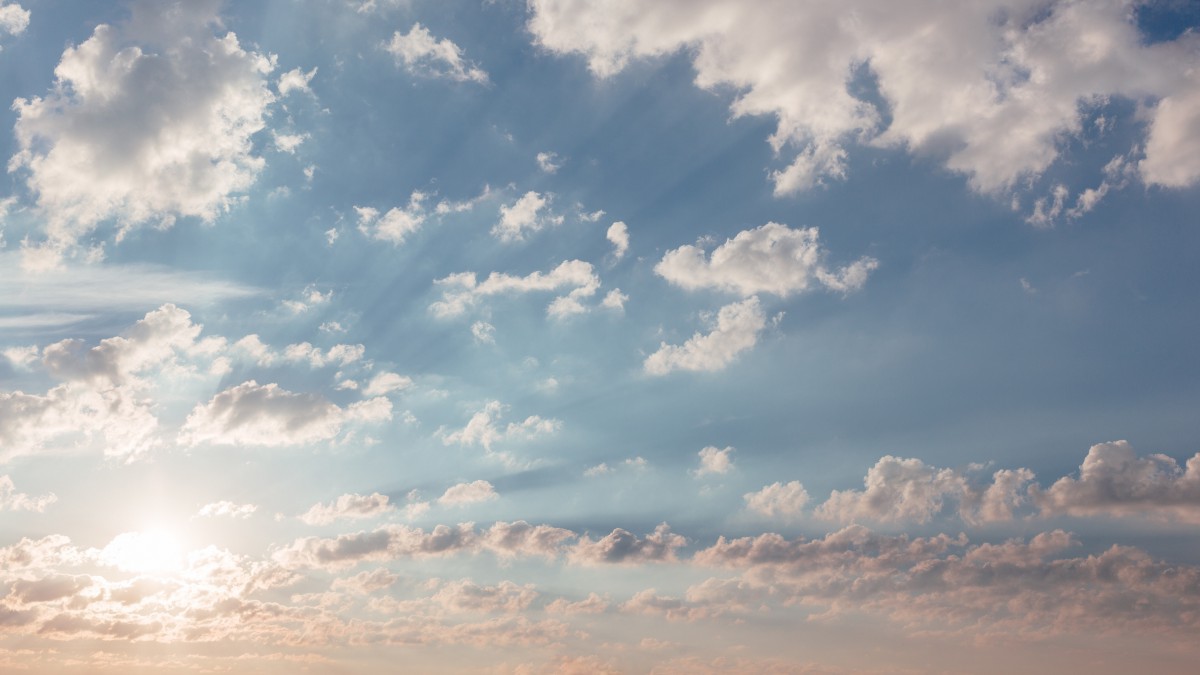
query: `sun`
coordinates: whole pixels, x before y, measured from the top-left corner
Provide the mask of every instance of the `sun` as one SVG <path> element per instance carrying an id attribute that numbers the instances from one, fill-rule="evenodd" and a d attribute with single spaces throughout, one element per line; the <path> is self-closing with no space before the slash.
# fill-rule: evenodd
<path id="1" fill-rule="evenodd" d="M 102 551 L 101 555 L 104 561 L 124 571 L 152 575 L 173 575 L 182 571 L 184 564 L 183 549 L 178 539 L 168 531 L 161 529 L 150 529 L 145 531 L 128 532 L 117 535 Z"/>

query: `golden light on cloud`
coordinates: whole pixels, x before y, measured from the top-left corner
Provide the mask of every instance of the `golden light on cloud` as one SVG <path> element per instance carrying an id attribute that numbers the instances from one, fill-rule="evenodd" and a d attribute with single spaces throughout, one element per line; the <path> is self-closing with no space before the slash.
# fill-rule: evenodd
<path id="1" fill-rule="evenodd" d="M 101 552 L 102 560 L 124 571 L 142 574 L 163 575 L 172 575 L 181 572 L 184 566 L 183 548 L 175 536 L 161 528 L 136 532 L 126 532 L 115 537 Z"/>

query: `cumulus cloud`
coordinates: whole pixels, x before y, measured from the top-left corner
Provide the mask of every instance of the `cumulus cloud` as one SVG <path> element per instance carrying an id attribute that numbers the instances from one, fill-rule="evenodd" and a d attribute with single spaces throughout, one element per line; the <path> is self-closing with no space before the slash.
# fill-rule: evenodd
<path id="1" fill-rule="evenodd" d="M 385 50 L 395 57 L 397 65 L 403 65 L 410 74 L 462 82 L 470 81 L 483 84 L 488 81 L 487 73 L 471 62 L 464 60 L 461 48 L 456 44 L 447 38 L 437 39 L 421 23 L 415 23 L 406 35 L 398 31 L 394 33 L 390 42 L 384 45 Z"/>
<path id="2" fill-rule="evenodd" d="M 621 221 L 615 221 L 609 228 L 606 233 L 606 238 L 614 245 L 613 255 L 614 259 L 619 260 L 623 258 L 627 251 L 629 246 L 630 240 L 628 229 L 625 223 Z"/>
<path id="3" fill-rule="evenodd" d="M 555 173 L 562 167 L 562 159 L 556 153 L 550 152 L 539 152 L 536 156 L 536 161 L 540 170 L 546 173 L 551 174 Z"/>
<path id="4" fill-rule="evenodd" d="M 461 506 L 494 500 L 499 497 L 491 483 L 484 480 L 477 480 L 470 483 L 459 483 L 447 489 L 437 500 L 439 504 L 446 506 Z"/>
<path id="5" fill-rule="evenodd" d="M 601 307 L 619 312 L 624 312 L 624 304 L 628 301 L 629 296 L 618 289 L 613 289 L 606 294 L 600 303 Z"/>
<path id="6" fill-rule="evenodd" d="M 566 294 L 556 298 L 547 309 L 549 315 L 562 315 L 585 310 L 581 300 L 594 296 L 599 288 L 600 281 L 591 264 L 580 260 L 571 260 L 563 262 L 547 273 L 535 271 L 524 277 L 494 272 L 482 281 L 478 281 L 475 272 L 457 273 L 435 281 L 443 290 L 442 300 L 432 303 L 428 309 L 438 318 L 450 318 L 460 316 L 482 299 L 496 295 L 559 291 L 568 288 L 572 289 Z"/>
<path id="7" fill-rule="evenodd" d="M 698 468 L 693 471 L 694 477 L 700 477 L 711 474 L 725 475 L 733 469 L 733 461 L 731 456 L 735 449 L 731 447 L 720 449 L 713 446 L 709 446 L 702 449 L 697 453 L 700 459 Z"/>
<path id="8" fill-rule="evenodd" d="M 264 128 L 269 105 L 274 101 L 265 78 L 274 65 L 268 56 L 243 49 L 233 32 L 214 36 L 212 28 L 218 26 L 217 2 L 134 2 L 131 20 L 118 26 L 100 24 L 84 43 L 66 48 L 56 69 L 56 84 L 45 96 L 15 101 L 17 151 L 8 164 L 11 171 L 20 171 L 37 200 L 38 208 L 46 215 L 47 250 L 62 251 L 110 218 L 119 224 L 118 239 L 131 228 L 146 222 L 165 227 L 181 215 L 211 221 L 232 207 L 253 184 L 265 161 L 253 153 L 252 135 Z"/>
<path id="9" fill-rule="evenodd" d="M 257 511 L 258 506 L 254 504 L 239 504 L 226 500 L 206 504 L 198 510 L 197 516 L 202 517 L 226 517 L 238 519 L 248 519 Z"/>
<path id="10" fill-rule="evenodd" d="M 0 35 L 19 35 L 27 28 L 30 20 L 30 11 L 25 9 L 19 4 L 14 2 L 10 3 L 6 3 L 0 4 Z"/>
<path id="11" fill-rule="evenodd" d="M 528 234 L 540 231 L 546 227 L 562 225 L 564 216 L 553 214 L 548 207 L 553 196 L 548 194 L 544 195 L 534 191 L 529 191 L 511 204 L 501 205 L 499 209 L 500 219 L 491 230 L 491 234 L 502 242 L 509 243 L 524 240 Z"/>
<path id="12" fill-rule="evenodd" d="M 397 391 L 401 391 L 412 387 L 413 381 L 409 377 L 390 372 L 385 371 L 376 374 L 366 385 L 363 389 L 363 396 L 380 396 Z"/>
<path id="13" fill-rule="evenodd" d="M 1061 145 L 1082 132 L 1086 106 L 1114 96 L 1156 101 L 1144 169 L 1147 181 L 1178 185 L 1196 180 L 1195 153 L 1187 155 L 1195 124 L 1193 38 L 1188 32 L 1169 42 L 1148 43 L 1140 34 L 1129 3 L 1027 2 L 1023 0 L 997 0 L 944 7 L 938 3 L 913 6 L 869 0 L 799 7 L 785 0 L 751 4 L 733 0 L 645 3 L 623 0 L 579 4 L 570 0 L 531 0 L 528 27 L 538 44 L 553 52 L 583 54 L 594 74 L 605 78 L 621 70 L 631 59 L 664 56 L 684 50 L 695 66 L 697 87 L 737 92 L 732 104 L 733 115 L 773 115 L 778 123 L 770 145 L 791 157 L 791 165 L 771 173 L 777 195 L 808 189 L 847 175 L 846 147 L 860 142 L 939 157 L 948 169 L 965 175 L 974 190 L 998 193 L 1044 171 L 1059 157 Z M 881 102 L 858 94 L 865 80 L 873 81 Z M 1171 158 L 1182 159 L 1182 166 L 1170 167 Z"/>
<path id="14" fill-rule="evenodd" d="M 362 519 L 375 517 L 395 511 L 395 506 L 389 503 L 389 497 L 379 493 L 373 493 L 369 495 L 351 494 L 344 494 L 328 504 L 319 503 L 314 505 L 305 513 L 300 516 L 300 520 L 310 525 L 321 525 L 344 519 Z"/>
<path id="15" fill-rule="evenodd" d="M 1200 82 L 1193 76 L 1190 88 L 1175 92 L 1163 98 L 1154 109 L 1145 148 L 1145 157 L 1138 164 L 1138 169 L 1147 183 L 1172 188 L 1182 188 L 1195 184 L 1200 177 L 1200 102 Z"/>
<path id="16" fill-rule="evenodd" d="M 376 239 L 390 242 L 394 244 L 401 244 L 410 236 L 419 230 L 430 216 L 424 204 L 429 195 L 419 191 L 413 191 L 406 206 L 391 208 L 381 216 L 376 208 L 354 206 L 358 219 L 358 228 L 363 234 Z"/>
<path id="17" fill-rule="evenodd" d="M 1200 524 L 1200 452 L 1189 459 L 1182 468 L 1174 459 L 1160 454 L 1138 456 L 1127 440 L 1092 445 L 1080 466 L 1078 477 L 1063 477 L 1044 490 L 1035 486 L 1029 491 L 1042 516 L 1070 515 L 1075 516 L 1105 515 L 1122 517 L 1139 516 L 1157 519 L 1174 519 Z"/>
<path id="18" fill-rule="evenodd" d="M 510 407 L 498 401 L 488 401 L 482 409 L 474 413 L 466 425 L 461 429 L 453 431 L 439 430 L 438 434 L 446 445 L 456 444 L 466 446 L 482 446 L 488 453 L 492 453 L 492 447 L 495 443 L 513 439 L 529 439 L 558 432 L 562 424 L 560 420 L 543 418 L 537 415 L 528 416 L 522 422 L 510 422 L 506 425 L 502 425 L 501 418 Z"/>
<path id="19" fill-rule="evenodd" d="M 57 501 L 57 496 L 52 493 L 36 497 L 32 497 L 27 494 L 17 492 L 14 483 L 9 475 L 0 475 L 0 511 L 23 511 L 42 512 L 50 505 Z"/>
<path id="20" fill-rule="evenodd" d="M 826 268 L 824 261 L 827 253 L 820 244 L 818 228 L 791 229 L 783 225 L 771 222 L 757 228 L 743 231 L 714 250 L 709 258 L 700 247 L 688 245 L 667 252 L 655 268 L 656 273 L 675 285 L 688 290 L 712 288 L 749 296 L 759 293 L 770 293 L 784 297 L 818 286 L 841 292 L 850 292 L 861 288 L 878 263 L 874 258 L 864 257 L 849 265 L 836 269 Z"/>
<path id="21" fill-rule="evenodd" d="M 643 365 L 645 371 L 652 375 L 664 375 L 676 370 L 697 371 L 717 371 L 723 369 L 741 353 L 753 347 L 757 342 L 759 333 L 766 325 L 766 317 L 756 296 L 727 306 L 719 309 L 716 324 L 709 334 L 696 333 L 682 345 L 672 345 L 662 342 L 659 349 L 646 358 Z"/>
<path id="22" fill-rule="evenodd" d="M 490 323 L 483 321 L 477 321 L 472 324 L 471 329 L 472 334 L 476 342 L 482 344 L 495 344 L 495 327 Z"/>
<path id="23" fill-rule="evenodd" d="M 748 510 L 769 517 L 793 518 L 799 515 L 811 497 L 799 481 L 791 481 L 785 484 L 777 481 L 756 492 L 747 493 L 743 496 Z"/>
<path id="24" fill-rule="evenodd" d="M 687 541 L 683 536 L 671 532 L 668 524 L 664 523 L 656 527 L 654 532 L 644 537 L 639 537 L 626 530 L 619 528 L 615 529 L 609 534 L 597 540 L 584 536 L 569 550 L 568 557 L 573 562 L 586 565 L 605 564 L 642 564 L 652 562 L 672 562 L 677 560 L 676 550 L 686 545 Z"/>
<path id="25" fill-rule="evenodd" d="M 391 418 L 391 403 L 385 398 L 379 397 L 357 402 L 343 409 L 315 394 L 295 393 L 283 389 L 274 383 L 261 385 L 252 379 L 216 394 L 209 402 L 196 406 L 188 416 L 177 438 L 182 445 L 193 446 L 202 444 L 268 446 L 300 445 L 334 439 L 348 422 L 381 422 Z"/>
<path id="26" fill-rule="evenodd" d="M 280 96 L 286 96 L 293 91 L 311 94 L 310 83 L 318 70 L 315 66 L 312 70 L 306 73 L 300 68 L 296 68 L 282 74 L 278 79 L 276 85 L 277 90 Z"/>

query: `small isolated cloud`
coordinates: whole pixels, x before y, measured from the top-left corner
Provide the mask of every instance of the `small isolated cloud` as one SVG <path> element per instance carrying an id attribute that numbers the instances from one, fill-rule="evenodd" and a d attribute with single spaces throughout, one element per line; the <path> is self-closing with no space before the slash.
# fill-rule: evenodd
<path id="1" fill-rule="evenodd" d="M 358 230 L 371 238 L 401 244 L 411 235 L 419 230 L 428 217 L 428 213 L 424 206 L 428 194 L 415 190 L 410 196 L 409 202 L 405 207 L 393 207 L 381 216 L 376 208 L 354 206 L 358 219 Z"/>
<path id="2" fill-rule="evenodd" d="M 199 517 L 225 517 L 237 519 L 248 519 L 257 511 L 258 506 L 254 504 L 237 504 L 227 500 L 223 500 L 205 505 L 199 509 L 196 515 Z"/>
<path id="3" fill-rule="evenodd" d="M 1193 185 L 1200 180 L 1200 89 L 1195 82 L 1197 78 L 1193 75 L 1191 89 L 1180 91 L 1163 98 L 1153 110 L 1145 150 L 1145 158 L 1140 161 L 1137 167 L 1146 183 L 1171 188 L 1183 188 Z"/>
<path id="4" fill-rule="evenodd" d="M 622 259 L 625 255 L 629 247 L 630 239 L 627 226 L 623 221 L 616 221 L 607 229 L 606 238 L 614 245 L 613 257 L 616 261 Z"/>
<path id="5" fill-rule="evenodd" d="M 483 480 L 477 480 L 470 483 L 461 483 L 448 488 L 437 500 L 439 504 L 446 506 L 461 506 L 494 500 L 499 497 L 490 482 Z"/>
<path id="6" fill-rule="evenodd" d="M 438 318 L 453 318 L 461 315 L 484 298 L 499 295 L 512 295 L 536 292 L 550 292 L 571 289 L 568 293 L 555 298 L 547 309 L 550 316 L 563 316 L 573 312 L 585 311 L 582 300 L 594 295 L 600 287 L 600 280 L 591 264 L 580 260 L 569 260 L 560 264 L 548 273 L 536 271 L 524 277 L 494 272 L 482 281 L 478 281 L 475 272 L 456 273 L 434 282 L 443 288 L 442 300 L 430 304 L 429 310 Z"/>
<path id="7" fill-rule="evenodd" d="M 31 16 L 30 11 L 25 9 L 19 4 L 14 2 L 0 4 L 0 36 L 5 34 L 13 36 L 22 34 L 28 26 Z"/>
<path id="8" fill-rule="evenodd" d="M 499 421 L 509 407 L 498 401 L 490 401 L 480 410 L 474 413 L 464 428 L 451 432 L 439 431 L 445 445 L 457 444 L 467 446 L 479 445 L 491 453 L 493 444 L 510 439 L 526 439 L 554 433 L 560 429 L 562 423 L 555 419 L 546 419 L 536 415 L 529 416 L 521 422 L 510 422 L 505 426 Z"/>
<path id="9" fill-rule="evenodd" d="M 473 323 L 471 327 L 471 331 L 475 341 L 481 344 L 495 344 L 495 327 L 491 324 L 481 320 Z"/>
<path id="10" fill-rule="evenodd" d="M 606 461 L 588 468 L 582 473 L 586 477 L 595 477 L 610 474 L 620 469 L 645 470 L 649 463 L 641 456 L 628 458 L 615 465 L 610 466 Z"/>
<path id="11" fill-rule="evenodd" d="M 45 218 L 46 251 L 61 252 L 111 218 L 119 225 L 118 240 L 131 228 L 147 223 L 167 227 L 178 217 L 195 217 L 210 222 L 231 208 L 253 184 L 266 163 L 254 151 L 252 136 L 264 128 L 273 98 L 265 76 L 274 68 L 270 56 L 243 49 L 233 32 L 215 36 L 211 27 L 220 26 L 216 3 L 141 3 L 134 3 L 132 20 L 118 25 L 100 24 L 84 43 L 66 48 L 55 71 L 56 83 L 44 96 L 14 101 L 16 150 L 8 168 L 24 178 Z M 13 5 L 6 5 L 0 20 L 13 27 Z"/>
<path id="12" fill-rule="evenodd" d="M 356 520 L 376 517 L 395 511 L 395 506 L 389 503 L 389 497 L 379 493 L 373 493 L 369 495 L 351 494 L 344 494 L 328 504 L 319 503 L 314 505 L 305 513 L 299 516 L 300 520 L 309 525 L 323 525 L 339 520 Z"/>
<path id="13" fill-rule="evenodd" d="M 548 207 L 553 196 L 549 194 L 542 195 L 534 191 L 529 191 L 511 204 L 501 205 L 499 209 L 500 219 L 491 230 L 491 234 L 502 242 L 509 243 L 525 240 L 527 234 L 540 231 L 546 227 L 562 225 L 564 216 L 553 214 Z"/>
<path id="14" fill-rule="evenodd" d="M 335 365 L 341 367 L 345 367 L 362 359 L 365 352 L 365 346 L 361 344 L 337 344 L 324 351 L 307 342 L 289 345 L 285 347 L 282 356 L 285 361 L 300 363 L 306 363 L 314 368 L 321 368 Z"/>
<path id="15" fill-rule="evenodd" d="M 17 492 L 13 480 L 7 475 L 0 475 L 0 511 L 23 511 L 42 512 L 50 505 L 57 501 L 57 497 L 52 493 L 36 497 L 32 497 L 27 494 Z"/>
<path id="16" fill-rule="evenodd" d="M 621 292 L 620 289 L 613 289 L 607 293 L 600 303 L 601 307 L 619 312 L 623 312 L 625 302 L 629 299 L 628 295 Z"/>
<path id="17" fill-rule="evenodd" d="M 1060 515 L 1089 516 L 1144 517 L 1154 519 L 1173 519 L 1200 524 L 1200 453 L 1192 456 L 1182 468 L 1173 458 L 1159 454 L 1138 456 L 1127 440 L 1092 445 L 1080 466 L 1078 477 L 1062 477 L 1045 490 L 1035 486 L 1029 491 L 1043 518 Z"/>
<path id="18" fill-rule="evenodd" d="M 395 57 L 397 65 L 403 65 L 410 74 L 462 82 L 488 83 L 487 73 L 469 61 L 464 60 L 462 51 L 458 45 L 446 38 L 438 40 L 424 27 L 419 23 L 414 23 L 409 32 L 403 35 L 397 30 L 390 41 L 383 47 Z"/>
<path id="19" fill-rule="evenodd" d="M 276 149 L 283 153 L 294 154 L 300 145 L 311 137 L 310 134 L 305 133 L 301 134 L 282 134 L 272 130 L 272 138 Z"/>
<path id="20" fill-rule="evenodd" d="M 413 386 L 413 382 L 411 378 L 394 373 L 385 371 L 377 374 L 369 381 L 363 389 L 363 396 L 379 396 L 398 391 L 404 390 Z"/>
<path id="21" fill-rule="evenodd" d="M 646 358 L 643 365 L 646 372 L 652 375 L 664 375 L 676 370 L 697 371 L 717 371 L 723 369 L 741 353 L 753 347 L 766 324 L 766 317 L 756 296 L 743 301 L 725 306 L 718 311 L 716 324 L 709 334 L 696 333 L 682 345 L 672 345 L 662 342 L 658 350 Z"/>
<path id="22" fill-rule="evenodd" d="M 312 70 L 306 73 L 299 67 L 284 73 L 278 78 L 276 86 L 278 92 L 281 97 L 286 96 L 293 91 L 311 94 L 310 82 L 316 74 L 318 70 L 315 66 Z"/>
<path id="23" fill-rule="evenodd" d="M 823 263 L 827 253 L 820 244 L 818 228 L 792 229 L 773 222 L 757 228 L 741 232 L 718 247 L 707 258 L 703 249 L 689 244 L 667 252 L 655 268 L 655 272 L 671 283 L 687 290 L 711 288 L 751 296 L 758 293 L 769 293 L 783 297 L 809 290 L 814 284 L 834 291 L 849 292 L 861 288 L 878 263 L 874 258 L 864 257 L 845 267 L 830 269 Z"/>
<path id="24" fill-rule="evenodd" d="M 178 441 L 183 446 L 194 446 L 205 443 L 224 445 L 270 446 L 298 445 L 334 439 L 348 421 L 381 422 L 391 418 L 391 403 L 384 397 L 357 402 L 344 409 L 314 394 L 292 393 L 273 383 L 261 385 L 251 380 L 216 394 L 208 403 L 197 405 L 188 416 L 179 434 Z"/>
<path id="25" fill-rule="evenodd" d="M 563 161 L 555 152 L 539 152 L 536 156 L 536 161 L 540 170 L 549 174 L 554 174 L 561 168 Z"/>
<path id="26" fill-rule="evenodd" d="M 745 493 L 744 498 L 747 510 L 769 517 L 793 518 L 799 515 L 810 498 L 807 492 L 799 481 L 791 481 L 787 483 L 776 482 L 766 486 L 757 492 Z"/>
<path id="27" fill-rule="evenodd" d="M 699 467 L 692 472 L 696 478 L 712 474 L 720 475 L 727 474 L 733 467 L 733 461 L 731 456 L 734 451 L 734 447 L 727 447 L 723 449 L 719 449 L 713 446 L 709 446 L 702 449 L 697 453 L 699 457 Z"/>

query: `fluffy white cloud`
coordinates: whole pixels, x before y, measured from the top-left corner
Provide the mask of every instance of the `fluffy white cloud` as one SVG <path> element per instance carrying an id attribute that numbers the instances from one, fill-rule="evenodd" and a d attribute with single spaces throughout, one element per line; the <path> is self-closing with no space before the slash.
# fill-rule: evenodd
<path id="1" fill-rule="evenodd" d="M 491 234 L 502 242 L 509 243 L 524 240 L 527 234 L 540 231 L 546 227 L 562 225 L 564 216 L 553 214 L 548 207 L 553 195 L 543 195 L 530 190 L 511 204 L 501 205 L 499 209 L 500 219 L 491 230 Z"/>
<path id="2" fill-rule="evenodd" d="M 13 2 L 0 4 L 0 34 L 17 35 L 21 34 L 28 26 L 30 18 L 30 12 L 17 3 Z"/>
<path id="3" fill-rule="evenodd" d="M 246 519 L 251 517 L 257 510 L 258 506 L 254 504 L 238 504 L 227 500 L 223 500 L 205 505 L 199 509 L 196 515 L 200 517 L 226 517 L 240 519 Z"/>
<path id="4" fill-rule="evenodd" d="M 363 389 L 363 395 L 368 396 L 379 396 L 393 392 L 407 389 L 413 385 L 411 378 L 394 373 L 385 371 L 377 374 L 369 381 Z"/>
<path id="5" fill-rule="evenodd" d="M 9 475 L 0 475 L 0 511 L 27 511 L 42 512 L 51 504 L 57 501 L 57 496 L 52 493 L 36 497 L 32 497 L 28 494 L 16 492 L 15 485 Z"/>
<path id="6" fill-rule="evenodd" d="M 253 183 L 265 162 L 253 154 L 251 136 L 263 128 L 272 97 L 265 76 L 274 68 L 270 58 L 242 48 L 233 32 L 216 37 L 211 28 L 219 25 L 216 2 L 157 2 L 135 1 L 131 20 L 119 26 L 100 24 L 83 44 L 67 47 L 56 70 L 56 84 L 46 96 L 17 100 L 13 105 L 18 117 L 14 129 L 18 150 L 9 163 L 10 170 L 21 171 L 45 216 L 48 249 L 61 251 L 108 219 L 116 219 L 121 229 L 118 237 L 130 228 L 148 222 L 167 226 L 179 215 L 211 221 L 230 208 Z"/>
<path id="7" fill-rule="evenodd" d="M 280 446 L 305 444 L 334 439 L 348 422 L 381 422 L 391 418 L 391 404 L 386 398 L 380 397 L 355 403 L 343 409 L 317 395 L 288 392 L 272 382 L 261 386 L 253 379 L 216 394 L 207 404 L 197 405 L 188 416 L 177 439 L 182 445 L 193 446 L 206 443 L 228 445 Z"/>
<path id="8" fill-rule="evenodd" d="M 319 503 L 314 505 L 305 513 L 299 517 L 301 521 L 311 525 L 323 525 L 342 519 L 362 519 L 375 517 L 395 511 L 395 506 L 389 503 L 389 497 L 378 492 L 370 495 L 350 494 L 342 495 L 328 504 Z"/>
<path id="9" fill-rule="evenodd" d="M 758 334 L 766 326 L 766 317 L 756 296 L 743 301 L 725 306 L 718 311 L 716 324 L 709 334 L 696 333 L 682 345 L 670 345 L 665 342 L 661 343 L 660 348 L 645 359 L 643 366 L 645 371 L 652 375 L 664 375 L 675 370 L 700 371 L 716 371 L 725 368 L 738 354 L 751 348 L 757 343 Z"/>
<path id="10" fill-rule="evenodd" d="M 626 294 L 621 292 L 620 289 L 613 289 L 606 294 L 600 303 L 601 307 L 619 312 L 624 311 L 624 304 L 630 297 Z"/>
<path id="11" fill-rule="evenodd" d="M 396 31 L 391 40 L 383 47 L 395 57 L 397 65 L 403 65 L 409 73 L 424 76 L 449 79 L 455 81 L 471 81 L 485 84 L 488 80 L 488 74 L 469 61 L 464 60 L 460 47 L 447 38 L 438 40 L 424 27 L 419 23 L 415 23 L 406 35 Z"/>
<path id="12" fill-rule="evenodd" d="M 379 211 L 371 207 L 354 207 L 358 217 L 358 228 L 360 232 L 375 239 L 401 244 L 408 237 L 418 231 L 428 218 L 429 214 L 424 204 L 428 197 L 425 192 L 415 191 L 410 194 L 409 203 L 404 207 L 393 207 L 380 217 Z"/>
<path id="13" fill-rule="evenodd" d="M 451 432 L 438 430 L 445 445 L 456 444 L 467 446 L 479 445 L 491 453 L 493 443 L 509 439 L 522 438 L 532 438 L 556 432 L 561 428 L 561 421 L 554 419 L 546 419 L 536 415 L 529 416 L 521 422 L 511 422 L 501 427 L 500 419 L 509 407 L 498 401 L 488 401 L 482 409 L 474 413 L 464 428 Z"/>
<path id="14" fill-rule="evenodd" d="M 461 506 L 493 500 L 499 497 L 491 483 L 483 480 L 477 480 L 470 483 L 461 483 L 448 488 L 438 500 L 439 504 L 447 506 Z"/>
<path id="15" fill-rule="evenodd" d="M 557 297 L 547 310 L 552 315 L 560 316 L 582 309 L 581 300 L 594 295 L 599 288 L 600 281 L 591 264 L 580 260 L 569 260 L 560 264 L 548 273 L 535 272 L 523 277 L 494 272 L 482 281 L 478 281 L 475 272 L 456 273 L 434 282 L 444 288 L 442 300 L 432 303 L 429 310 L 437 317 L 446 318 L 460 316 L 482 299 L 494 295 L 557 291 L 568 288 L 572 289 L 565 295 Z"/>
<path id="16" fill-rule="evenodd" d="M 287 345 L 281 357 L 287 361 L 294 362 L 307 363 L 315 368 L 320 368 L 330 365 L 337 365 L 343 367 L 360 360 L 366 351 L 363 344 L 337 344 L 324 351 L 307 342 Z M 247 349 L 253 349 L 255 345 L 249 345 Z"/>
<path id="17" fill-rule="evenodd" d="M 623 221 L 615 221 L 608 229 L 606 233 L 606 238 L 614 245 L 613 256 L 616 260 L 622 259 L 628 250 L 630 239 L 627 226 Z"/>
<path id="18" fill-rule="evenodd" d="M 284 73 L 278 78 L 276 86 L 278 92 L 280 96 L 285 96 L 294 91 L 311 94 L 310 82 L 316 74 L 318 69 L 314 67 L 312 70 L 306 73 L 299 67 Z"/>
<path id="19" fill-rule="evenodd" d="M 861 288 L 868 276 L 879 264 L 874 258 L 866 257 L 840 269 L 828 269 L 824 263 L 826 252 L 820 244 L 818 228 L 790 229 L 783 225 L 771 222 L 757 228 L 743 231 L 714 250 L 709 258 L 698 246 L 687 245 L 667 252 L 655 268 L 655 272 L 673 284 L 688 290 L 714 288 L 748 296 L 764 292 L 786 297 L 818 285 L 834 291 L 849 292 Z"/>
<path id="20" fill-rule="evenodd" d="M 1145 151 L 1145 158 L 1139 162 L 1138 168 L 1146 182 L 1172 188 L 1181 188 L 1195 184 L 1200 177 L 1200 80 L 1194 76 L 1190 88 L 1175 93 L 1162 99 L 1153 111 Z"/>
<path id="21" fill-rule="evenodd" d="M 735 449 L 731 447 L 720 449 L 713 446 L 709 446 L 698 451 L 699 460 L 699 467 L 692 473 L 696 477 L 712 474 L 724 475 L 733 469 L 733 461 L 731 456 Z"/>
<path id="22" fill-rule="evenodd" d="M 763 487 L 760 491 L 744 494 L 747 509 L 768 517 L 778 516 L 786 519 L 798 516 L 810 499 L 809 495 L 799 481 L 791 481 L 785 484 L 778 481 Z"/>
<path id="23" fill-rule="evenodd" d="M 475 341 L 481 344 L 495 344 L 495 327 L 490 323 L 483 321 L 475 321 L 470 328 Z"/>
<path id="24" fill-rule="evenodd" d="M 1042 516 L 1070 515 L 1077 516 L 1106 515 L 1123 517 L 1140 516 L 1156 519 L 1175 519 L 1200 524 L 1200 452 L 1187 460 L 1185 467 L 1180 467 L 1173 458 L 1158 454 L 1139 457 L 1128 442 L 1121 440 L 1092 446 L 1080 467 L 1078 478 L 1063 477 L 1044 490 L 1034 486 L 1030 493 Z"/>
<path id="25" fill-rule="evenodd" d="M 539 152 L 536 156 L 536 161 L 540 170 L 546 173 L 551 174 L 555 173 L 562 167 L 562 160 L 556 153 L 550 152 Z"/>
<path id="26" fill-rule="evenodd" d="M 1151 133 L 1188 142 L 1195 115 L 1187 107 L 1195 87 L 1188 74 L 1194 69 L 1194 35 L 1187 32 L 1172 42 L 1146 44 L 1135 25 L 1133 3 L 1125 0 L 1084 3 L 1070 1 L 992 0 L 948 6 L 930 1 L 901 4 L 871 0 L 798 6 L 788 0 L 747 3 L 736 0 L 670 0 L 649 4 L 628 0 L 583 3 L 572 0 L 531 0 L 529 28 L 538 44 L 554 52 L 584 54 L 592 71 L 603 78 L 621 70 L 630 59 L 663 56 L 684 50 L 692 60 L 698 87 L 738 92 L 732 106 L 733 115 L 774 115 L 778 127 L 769 140 L 776 151 L 791 154 L 792 164 L 771 174 L 778 194 L 793 192 L 846 176 L 845 147 L 853 142 L 900 148 L 941 158 L 949 169 L 966 175 L 973 188 L 986 192 L 1000 191 L 1044 170 L 1058 158 L 1060 141 L 1082 132 L 1085 106 L 1112 96 L 1169 100 Z M 1182 149 L 1147 144 L 1146 180 L 1194 182 L 1196 162 Z M 857 84 L 869 78 L 875 82 L 884 106 L 856 93 Z M 1183 158 L 1185 167 L 1168 170 L 1171 156 Z"/>

